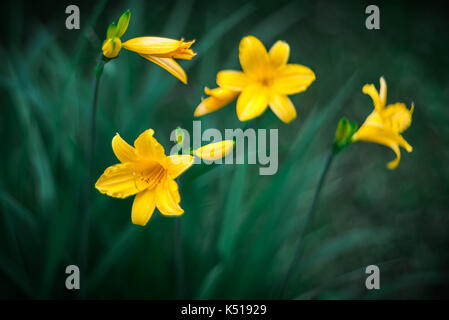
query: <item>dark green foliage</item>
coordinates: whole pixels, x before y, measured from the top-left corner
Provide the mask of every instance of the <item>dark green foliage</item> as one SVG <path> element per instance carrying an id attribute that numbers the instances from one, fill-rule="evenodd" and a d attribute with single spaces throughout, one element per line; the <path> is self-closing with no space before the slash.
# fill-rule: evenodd
<path id="1" fill-rule="evenodd" d="M 415 149 L 410 155 L 404 152 L 399 167 L 392 172 L 384 167 L 395 155 L 386 147 L 359 142 L 339 153 L 326 180 L 317 211 L 305 237 L 305 251 L 288 285 L 289 298 L 426 298 L 447 297 L 448 282 L 449 178 L 449 92 L 447 73 L 449 69 L 447 32 L 449 20 L 439 14 L 442 8 L 419 6 L 409 2 L 386 2 L 381 4 L 381 30 L 365 30 L 365 4 L 352 1 L 257 1 L 166 1 L 81 2 L 81 31 L 64 29 L 64 8 L 30 10 L 31 3 L 11 2 L 2 23 L 2 42 L 0 46 L 0 131 L 2 144 L 0 178 L 0 298 L 176 298 L 175 219 L 155 213 L 146 228 L 132 225 L 130 219 L 132 198 L 121 200 L 101 195 L 94 187 L 94 180 L 86 188 L 89 122 L 94 70 L 108 24 L 129 7 L 132 17 L 122 41 L 144 34 L 197 40 L 192 48 L 199 54 L 191 61 L 181 62 L 189 77 L 189 85 L 185 86 L 169 73 L 126 49 L 104 66 L 98 104 L 94 176 L 99 177 L 105 168 L 117 162 L 110 146 L 116 131 L 130 143 L 145 129 L 151 128 L 168 153 L 173 145 L 168 134 L 179 125 L 191 132 L 194 109 L 202 97 L 204 86 L 215 87 L 215 73 L 226 68 L 239 68 L 237 47 L 242 36 L 254 34 L 269 47 L 280 38 L 291 45 L 290 61 L 311 67 L 318 78 L 307 91 L 291 97 L 299 117 L 286 126 L 268 110 L 257 124 L 264 128 L 279 128 L 279 170 L 275 176 L 258 176 L 258 165 L 195 166 L 182 176 L 181 193 L 184 264 L 184 298 L 278 298 L 279 287 L 292 260 L 301 227 L 333 140 L 337 123 L 343 115 L 360 124 L 373 109 L 371 99 L 360 91 L 365 83 L 376 83 L 382 74 L 388 83 L 388 102 L 416 103 L 412 126 L 403 135 Z M 234 103 L 201 119 L 203 128 L 239 128 Z M 87 261 L 87 270 L 81 270 L 81 293 L 65 290 L 66 265 L 82 265 Z M 376 263 L 381 269 L 381 291 L 371 292 L 365 289 L 365 266 Z M 82 232 L 86 200 L 90 198 L 89 233 Z M 87 257 L 82 243 L 87 240 Z"/>

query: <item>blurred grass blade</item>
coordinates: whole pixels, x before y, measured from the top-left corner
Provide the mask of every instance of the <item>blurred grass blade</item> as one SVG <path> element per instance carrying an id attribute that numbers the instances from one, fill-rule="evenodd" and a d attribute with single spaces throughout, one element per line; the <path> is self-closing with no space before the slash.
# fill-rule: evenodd
<path id="1" fill-rule="evenodd" d="M 242 205 L 243 195 L 246 185 L 246 179 L 247 165 L 237 165 L 232 183 L 229 188 L 229 192 L 224 211 L 223 219 L 223 223 L 218 241 L 219 251 L 223 259 L 228 260 L 232 254 L 235 243 L 236 232 L 239 223 Z"/>
<path id="2" fill-rule="evenodd" d="M 21 220 L 27 224 L 33 232 L 35 234 L 37 231 L 38 226 L 37 225 L 36 219 L 33 214 L 33 213 L 28 210 L 23 206 L 16 200 L 5 191 L 0 189 L 0 198 L 2 203 L 16 213 L 15 217 Z"/>
<path id="3" fill-rule="evenodd" d="M 218 264 L 212 268 L 203 280 L 202 284 L 199 290 L 199 292 L 196 298 L 201 300 L 210 298 L 212 294 L 216 289 L 221 277 L 224 270 L 224 266 L 222 264 Z"/>
<path id="4" fill-rule="evenodd" d="M 44 147 L 42 137 L 37 124 L 34 118 L 30 107 L 26 98 L 22 91 L 20 90 L 21 84 L 12 65 L 8 64 L 11 76 L 15 84 L 15 89 L 13 92 L 13 96 L 15 100 L 16 110 L 21 122 L 29 150 L 30 157 L 29 159 L 34 170 L 36 181 L 38 185 L 37 189 L 40 196 L 41 204 L 45 212 L 49 205 L 53 200 L 55 196 L 55 188 L 54 181 L 47 152 Z"/>
<path id="5" fill-rule="evenodd" d="M 21 268 L 17 267 L 14 263 L 5 257 L 0 253 L 0 271 L 6 275 L 9 279 L 16 283 L 18 288 L 24 293 L 27 298 L 34 298 L 33 289 L 30 285 L 29 278 L 28 280 L 27 276 L 21 273 Z"/>
<path id="6" fill-rule="evenodd" d="M 306 16 L 307 11 L 303 10 L 298 10 L 298 5 L 294 2 L 291 3 L 279 9 L 263 20 L 249 31 L 246 35 L 255 35 L 261 40 L 268 49 L 269 43 L 272 42 L 283 32 Z M 230 53 L 228 54 L 228 58 L 224 64 L 226 67 L 235 67 L 237 66 L 239 54 L 238 49 L 238 41 L 237 45 L 230 49 Z"/>
<path id="7" fill-rule="evenodd" d="M 135 226 L 132 225 L 125 229 L 122 234 L 117 237 L 115 241 L 104 256 L 100 259 L 92 273 L 89 277 L 88 287 L 88 291 L 91 292 L 95 291 L 107 277 L 108 273 L 117 262 L 122 258 L 124 253 L 135 238 L 137 234 L 137 230 Z"/>
<path id="8" fill-rule="evenodd" d="M 335 118 L 335 116 L 343 106 L 345 101 L 353 90 L 356 76 L 352 76 L 341 88 L 336 96 L 320 110 L 315 106 L 295 138 L 292 144 L 290 152 L 288 157 L 286 163 L 280 165 L 280 169 L 276 174 L 269 185 L 265 187 L 254 202 L 250 201 L 251 207 L 240 229 L 239 233 L 242 237 L 256 220 L 259 211 L 263 211 L 268 204 L 273 201 L 272 194 L 277 194 L 281 195 L 287 193 L 288 179 L 292 176 L 291 171 L 295 163 L 300 162 L 300 158 L 304 158 L 307 154 L 308 150 L 313 146 L 313 141 L 320 127 L 324 127 L 326 123 Z M 332 141 L 331 135 L 329 138 L 329 146 Z M 281 203 L 286 203 L 282 198 Z"/>
<path id="9" fill-rule="evenodd" d="M 196 50 L 199 56 L 204 55 L 212 46 L 216 44 L 219 39 L 225 34 L 227 33 L 235 26 L 255 10 L 255 7 L 250 3 L 248 3 L 232 14 L 218 23 L 204 36 L 198 41 L 198 45 L 196 46 Z M 199 60 L 195 58 L 189 66 L 190 67 Z"/>

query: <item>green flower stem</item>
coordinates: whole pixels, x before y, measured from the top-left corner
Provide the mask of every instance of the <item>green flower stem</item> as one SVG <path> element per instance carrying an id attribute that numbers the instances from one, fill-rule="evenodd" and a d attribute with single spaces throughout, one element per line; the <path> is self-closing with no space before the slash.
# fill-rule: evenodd
<path id="1" fill-rule="evenodd" d="M 302 255 L 304 247 L 304 239 L 309 224 L 317 209 L 319 197 L 325 181 L 326 177 L 336 153 L 330 152 L 321 175 L 318 185 L 313 198 L 312 204 L 303 224 L 300 232 L 300 236 L 297 249 L 293 260 L 288 270 L 285 278 L 281 287 L 280 298 L 283 298 L 284 295 L 288 286 L 288 282 L 295 268 L 296 264 L 300 259 Z"/>
<path id="2" fill-rule="evenodd" d="M 94 177 L 92 176 L 93 172 L 93 166 L 95 154 L 96 129 L 96 119 L 98 96 L 99 88 L 101 76 L 102 76 L 105 64 L 110 60 L 102 55 L 101 53 L 99 61 L 94 70 L 94 75 L 95 75 L 93 87 L 93 97 L 91 110 L 90 127 L 90 139 L 87 141 L 90 141 L 89 160 L 89 169 L 90 181 Z"/>
<path id="3" fill-rule="evenodd" d="M 89 142 L 90 140 L 89 161 L 89 174 L 92 179 L 93 167 L 93 165 L 95 154 L 96 127 L 96 119 L 97 107 L 98 95 L 100 80 L 101 75 L 100 77 L 95 77 L 93 88 L 93 98 L 91 110 L 90 127 L 90 137 Z"/>
<path id="4" fill-rule="evenodd" d="M 175 225 L 175 246 L 174 250 L 175 260 L 175 265 L 176 271 L 175 269 L 176 279 L 176 295 L 177 299 L 184 299 L 184 262 L 183 243 L 182 224 L 183 226 L 182 216 L 176 218 Z"/>
<path id="5" fill-rule="evenodd" d="M 182 232 L 183 222 L 182 220 L 183 216 L 181 216 L 176 218 L 175 224 L 174 237 L 174 257 L 175 263 L 176 285 L 176 295 L 177 299 L 184 299 L 184 263 L 183 240 L 183 236 Z M 180 190 L 181 188 L 181 177 L 177 177 L 177 182 Z M 178 148 L 178 155 L 182 155 L 182 148 Z M 190 149 L 191 154 L 194 152 Z"/>
<path id="6" fill-rule="evenodd" d="M 96 117 L 98 100 L 99 86 L 105 63 L 110 60 L 100 55 L 99 61 L 94 70 L 93 95 L 91 107 L 90 124 L 90 134 L 87 140 L 89 144 L 88 151 L 88 156 L 86 188 L 85 190 L 92 190 L 92 186 L 94 179 L 93 175 L 94 167 L 95 152 L 96 130 Z M 81 228 L 82 234 L 81 241 L 81 248 L 80 252 L 81 256 L 81 272 L 87 273 L 88 265 L 88 254 L 89 232 L 89 224 L 91 209 L 91 193 L 88 191 L 84 191 L 88 194 L 85 195 L 85 206 L 84 215 Z M 81 297 L 84 298 L 87 291 L 87 285 L 84 285 L 81 291 Z"/>

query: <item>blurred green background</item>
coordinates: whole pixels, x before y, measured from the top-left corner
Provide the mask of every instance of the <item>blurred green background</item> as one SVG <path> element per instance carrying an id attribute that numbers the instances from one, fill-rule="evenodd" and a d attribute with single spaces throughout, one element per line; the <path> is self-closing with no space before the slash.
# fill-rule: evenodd
<path id="1" fill-rule="evenodd" d="M 280 299 L 280 288 L 290 264 L 339 118 L 344 115 L 360 124 L 372 110 L 372 101 L 360 91 L 364 83 L 376 83 L 382 74 L 388 83 L 388 102 L 415 103 L 413 123 L 403 136 L 415 149 L 410 155 L 403 151 L 399 169 L 390 172 L 384 165 L 395 156 L 389 148 L 360 142 L 341 152 L 332 166 L 317 209 L 305 239 L 305 252 L 296 264 L 283 298 L 296 299 L 447 298 L 449 286 L 449 211 L 449 150 L 448 13 L 440 2 L 380 1 L 381 30 L 365 29 L 365 6 L 374 3 L 349 1 L 176 1 L 59 1 L 12 1 L 3 9 L 0 76 L 0 132 L 2 143 L 0 178 L 0 298 L 46 298 L 69 299 L 86 298 L 163 299 L 181 298 L 206 299 Z M 100 88 L 94 178 L 116 162 L 110 143 L 116 131 L 130 143 L 146 128 L 154 128 L 158 140 L 170 151 L 169 133 L 178 125 L 191 131 L 194 110 L 203 95 L 204 86 L 214 87 L 216 72 L 225 68 L 239 68 L 238 45 L 243 35 L 254 34 L 268 47 L 281 38 L 291 45 L 290 62 L 308 65 L 318 77 L 306 92 L 291 97 L 299 117 L 286 126 L 269 111 L 254 125 L 264 128 L 279 128 L 279 170 L 275 176 L 258 176 L 258 165 L 195 166 L 182 176 L 181 195 L 185 214 L 180 218 L 167 218 L 156 212 L 145 228 L 130 224 L 132 197 L 123 200 L 107 197 L 94 189 L 94 181 L 86 187 L 89 122 L 94 67 L 108 24 L 129 8 L 133 16 L 123 40 L 144 34 L 197 40 L 193 47 L 198 54 L 192 61 L 181 62 L 190 79 L 187 87 L 164 70 L 131 52 L 122 49 L 119 58 L 106 65 Z M 234 103 L 201 119 L 203 128 L 239 128 Z M 73 264 L 81 267 L 81 291 L 65 289 L 65 266 Z M 77 3 L 81 12 L 81 30 L 65 29 L 65 7 Z M 374 263 L 381 269 L 381 290 L 365 289 L 365 268 Z M 183 245 L 176 249 L 176 236 Z"/>

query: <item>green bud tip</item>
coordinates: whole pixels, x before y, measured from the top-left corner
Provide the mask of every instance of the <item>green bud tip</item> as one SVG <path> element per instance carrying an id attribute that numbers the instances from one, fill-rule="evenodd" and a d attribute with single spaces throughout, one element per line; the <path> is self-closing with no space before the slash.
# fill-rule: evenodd
<path id="1" fill-rule="evenodd" d="M 351 139 L 353 135 L 356 131 L 358 126 L 356 122 L 350 122 L 346 117 L 342 117 L 339 122 L 336 129 L 334 142 L 333 147 L 333 153 L 335 154 L 352 143 Z"/>
<path id="2" fill-rule="evenodd" d="M 108 27 L 107 32 L 106 39 L 110 39 L 115 37 L 117 33 L 117 25 L 113 21 Z"/>
<path id="3" fill-rule="evenodd" d="M 184 131 L 181 127 L 177 127 L 175 131 L 175 136 L 177 144 L 180 146 L 183 144 L 185 133 L 184 135 Z"/>
<path id="4" fill-rule="evenodd" d="M 128 9 L 121 15 L 118 22 L 116 36 L 120 38 L 121 37 L 123 36 L 127 29 L 129 24 L 131 14 L 129 9 Z"/>

